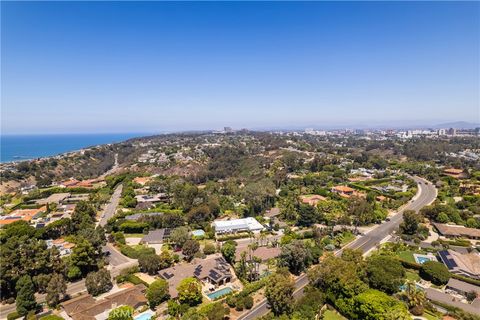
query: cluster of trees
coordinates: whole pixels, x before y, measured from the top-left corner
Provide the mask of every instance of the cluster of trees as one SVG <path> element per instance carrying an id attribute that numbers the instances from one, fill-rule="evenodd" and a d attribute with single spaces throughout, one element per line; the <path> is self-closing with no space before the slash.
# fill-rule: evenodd
<path id="1" fill-rule="evenodd" d="M 2 299 L 12 300 L 16 298 L 18 312 L 23 315 L 36 308 L 35 298 L 31 299 L 31 292 L 46 293 L 47 304 L 54 307 L 64 298 L 66 290 L 66 279 L 77 279 L 85 276 L 91 272 L 97 271 L 103 264 L 102 246 L 105 242 L 104 231 L 100 228 L 95 228 L 94 220 L 96 212 L 93 206 L 85 202 L 79 202 L 76 207 L 71 219 L 63 219 L 42 229 L 37 230 L 24 221 L 15 222 L 4 227 L 0 234 L 0 287 Z M 75 246 L 70 256 L 61 258 L 58 250 L 54 247 L 48 248 L 45 239 L 56 238 L 61 236 L 69 236 L 69 241 L 74 242 Z"/>
<path id="2" fill-rule="evenodd" d="M 422 313 L 425 300 L 420 298 L 413 292 L 398 294 L 401 284 L 405 283 L 405 270 L 399 261 L 394 257 L 386 255 L 372 255 L 364 261 L 361 252 L 346 249 L 340 258 L 330 254 L 321 260 L 319 264 L 311 268 L 308 272 L 310 284 L 305 291 L 305 296 L 297 302 L 293 301 L 294 283 L 291 274 L 287 268 L 279 268 L 275 274 L 270 277 L 265 289 L 265 294 L 274 316 L 282 315 L 281 319 L 315 319 L 320 307 L 326 302 L 330 303 L 345 316 L 350 319 L 410 319 L 408 309 L 415 308 Z M 391 296 L 397 294 L 398 298 Z"/>

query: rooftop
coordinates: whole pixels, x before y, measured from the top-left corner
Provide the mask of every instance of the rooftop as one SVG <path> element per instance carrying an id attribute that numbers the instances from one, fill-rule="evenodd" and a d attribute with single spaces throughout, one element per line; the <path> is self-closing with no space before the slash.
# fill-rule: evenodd
<path id="1" fill-rule="evenodd" d="M 264 229 L 263 225 L 258 222 L 257 220 L 252 217 L 240 219 L 224 220 L 217 220 L 212 223 L 214 227 L 216 232 L 227 232 L 241 230 L 258 231 Z"/>

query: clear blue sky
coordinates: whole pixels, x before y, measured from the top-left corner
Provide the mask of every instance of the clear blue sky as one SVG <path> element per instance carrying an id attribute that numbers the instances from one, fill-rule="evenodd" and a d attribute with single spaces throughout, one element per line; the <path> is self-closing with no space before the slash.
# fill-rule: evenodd
<path id="1" fill-rule="evenodd" d="M 269 127 L 318 126 L 335 124 L 463 121 L 478 121 L 480 104 L 480 30 L 480 4 L 476 2 L 331 2 L 280 3 L 186 2 L 169 3 L 159 2 L 128 3 L 124 2 L 54 2 L 1 2 L 2 115 L 2 133 L 129 132 L 220 128 L 224 126 L 256 128 Z"/>

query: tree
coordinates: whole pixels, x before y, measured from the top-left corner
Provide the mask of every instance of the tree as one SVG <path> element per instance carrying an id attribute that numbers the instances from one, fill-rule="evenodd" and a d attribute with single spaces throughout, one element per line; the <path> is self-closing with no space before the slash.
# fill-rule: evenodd
<path id="1" fill-rule="evenodd" d="M 447 283 L 451 276 L 446 266 L 442 263 L 434 261 L 428 261 L 421 265 L 420 276 L 425 279 L 428 280 L 437 285 L 443 285 Z"/>
<path id="2" fill-rule="evenodd" d="M 379 320 L 390 319 L 395 319 L 404 320 L 411 319 L 403 303 L 392 297 L 391 297 L 384 293 L 374 289 L 370 289 L 361 293 L 354 298 L 354 307 L 352 317 L 354 319 Z"/>
<path id="3" fill-rule="evenodd" d="M 216 252 L 215 245 L 213 243 L 209 242 L 205 244 L 203 251 L 205 255 L 215 254 L 214 253 Z"/>
<path id="4" fill-rule="evenodd" d="M 30 276 L 26 275 L 20 277 L 15 286 L 17 292 L 16 303 L 16 309 L 19 315 L 25 316 L 31 311 L 36 309 L 37 305 L 35 298 L 35 292 L 34 285 Z"/>
<path id="5" fill-rule="evenodd" d="M 169 250 L 165 250 L 160 253 L 159 270 L 161 270 L 169 267 L 173 265 L 174 260 L 172 255 Z"/>
<path id="6" fill-rule="evenodd" d="M 366 271 L 368 282 L 372 288 L 378 289 L 387 293 L 392 294 L 398 291 L 400 286 L 404 283 L 405 275 L 405 270 L 399 261 L 393 257 L 380 255 L 375 255 L 367 259 Z"/>
<path id="7" fill-rule="evenodd" d="M 146 297 L 147 297 L 150 308 L 153 309 L 161 303 L 169 298 L 169 290 L 168 283 L 166 280 L 162 279 L 158 279 L 151 283 L 147 290 Z"/>
<path id="8" fill-rule="evenodd" d="M 182 280 L 177 288 L 178 294 L 178 298 L 180 303 L 189 305 L 190 306 L 194 306 L 200 304 L 202 301 L 202 297 L 201 286 L 197 279 L 192 277 L 189 277 Z"/>
<path id="9" fill-rule="evenodd" d="M 121 306 L 119 307 L 114 309 L 110 311 L 109 315 L 107 320 L 133 320 L 133 314 L 134 310 L 133 307 L 129 306 Z"/>
<path id="10" fill-rule="evenodd" d="M 185 258 L 187 261 L 191 261 L 196 253 L 198 253 L 200 249 L 200 245 L 198 241 L 190 239 L 185 242 L 182 247 L 182 253 L 184 254 Z"/>
<path id="11" fill-rule="evenodd" d="M 316 210 L 313 206 L 306 204 L 300 204 L 299 208 L 298 209 L 298 215 L 297 225 L 302 226 L 309 227 L 315 223 L 316 223 L 318 219 L 318 215 Z"/>
<path id="12" fill-rule="evenodd" d="M 78 241 L 72 251 L 70 258 L 72 265 L 78 267 L 81 271 L 83 275 L 98 268 L 97 261 L 96 259 L 98 254 L 92 244 L 86 239 L 83 238 L 79 241 Z"/>
<path id="13" fill-rule="evenodd" d="M 421 215 L 417 214 L 415 211 L 411 210 L 405 210 L 403 214 L 403 221 L 400 225 L 400 229 L 403 234 L 410 235 L 415 235 L 419 229 L 419 225 L 422 221 L 423 220 Z"/>
<path id="14" fill-rule="evenodd" d="M 161 268 L 162 260 L 158 255 L 154 254 L 142 254 L 138 259 L 139 266 L 142 272 L 145 272 L 151 275 L 153 275 L 157 273 L 160 269 Z"/>
<path id="15" fill-rule="evenodd" d="M 408 281 L 407 286 L 405 291 L 401 297 L 405 300 L 410 311 L 413 315 L 419 316 L 423 314 L 424 306 L 426 300 L 424 291 L 417 289 L 415 282 Z"/>
<path id="16" fill-rule="evenodd" d="M 221 250 L 222 254 L 226 261 L 232 264 L 235 262 L 235 256 L 237 243 L 236 242 L 232 240 L 228 240 L 222 245 Z"/>
<path id="17" fill-rule="evenodd" d="M 282 246 L 280 256 L 279 254 L 278 260 L 279 266 L 283 267 L 287 267 L 292 274 L 298 275 L 311 265 L 312 261 L 312 257 L 309 250 L 305 246 L 303 242 L 299 240 L 296 240 L 291 243 Z"/>
<path id="18" fill-rule="evenodd" d="M 274 274 L 273 274 L 267 283 L 265 290 L 265 295 L 273 313 L 278 316 L 285 313 L 289 313 L 293 304 L 294 283 L 286 269 L 280 269 Z"/>
<path id="19" fill-rule="evenodd" d="M 191 238 L 187 227 L 178 227 L 171 231 L 170 238 L 169 237 L 170 242 L 180 248 L 184 245 L 185 242 Z"/>
<path id="20" fill-rule="evenodd" d="M 225 316 L 229 314 L 230 310 L 230 309 L 225 307 L 222 302 L 215 302 L 217 303 L 213 303 L 209 304 L 205 313 L 206 317 L 210 320 L 223 320 Z"/>
<path id="21" fill-rule="evenodd" d="M 51 278 L 46 290 L 47 295 L 46 296 L 46 300 L 47 304 L 51 307 L 56 307 L 63 298 L 65 297 L 66 293 L 66 288 L 67 288 L 65 280 L 62 274 L 54 274 Z"/>
<path id="22" fill-rule="evenodd" d="M 111 277 L 109 271 L 105 269 L 101 269 L 96 272 L 92 272 L 88 274 L 85 280 L 85 284 L 88 292 L 89 293 L 94 296 L 104 293 L 112 289 L 113 285 L 111 281 Z"/>

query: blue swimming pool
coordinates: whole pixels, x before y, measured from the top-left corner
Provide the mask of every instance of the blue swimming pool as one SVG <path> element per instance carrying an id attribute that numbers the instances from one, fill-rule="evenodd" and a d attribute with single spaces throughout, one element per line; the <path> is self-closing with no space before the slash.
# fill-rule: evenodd
<path id="1" fill-rule="evenodd" d="M 219 298 L 224 296 L 234 291 L 229 287 L 225 287 L 217 291 L 207 294 L 208 298 L 212 300 L 214 300 L 219 299 Z"/>
<path id="2" fill-rule="evenodd" d="M 153 311 L 149 310 L 146 311 L 134 317 L 134 320 L 150 320 L 151 318 L 155 313 Z"/>

